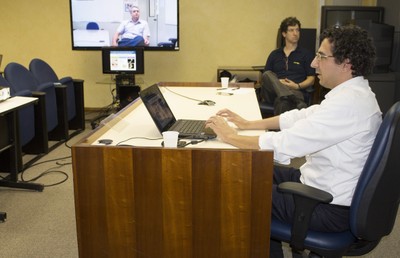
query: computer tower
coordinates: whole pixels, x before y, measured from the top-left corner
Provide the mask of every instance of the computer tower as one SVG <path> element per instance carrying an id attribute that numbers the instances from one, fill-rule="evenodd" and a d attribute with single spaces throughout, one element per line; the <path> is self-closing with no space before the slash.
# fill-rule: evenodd
<path id="1" fill-rule="evenodd" d="M 141 88 L 137 85 L 135 85 L 135 79 L 134 75 L 117 75 L 116 78 L 116 84 L 117 98 L 119 101 L 119 106 L 118 108 L 119 110 L 123 108 L 139 97 L 139 93 Z"/>

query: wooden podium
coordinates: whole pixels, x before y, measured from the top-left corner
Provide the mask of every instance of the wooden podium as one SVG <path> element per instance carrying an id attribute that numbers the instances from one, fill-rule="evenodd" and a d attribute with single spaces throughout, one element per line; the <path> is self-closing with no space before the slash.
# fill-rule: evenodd
<path id="1" fill-rule="evenodd" d="M 80 257 L 199 257 L 253 258 L 269 257 L 269 248 L 272 174 L 272 152 L 250 150 L 182 149 L 143 148 L 128 147 L 73 147 L 74 169 L 74 181 L 79 253 Z"/>
<path id="2" fill-rule="evenodd" d="M 113 127 L 113 121 L 124 119 L 133 120 L 125 113 L 134 111 L 139 103 L 134 103 L 120 112 L 112 120 L 72 147 L 76 217 L 79 253 L 79 257 L 128 257 L 159 258 L 163 257 L 180 258 L 202 257 L 241 258 L 260 258 L 269 256 L 269 246 L 273 153 L 268 151 L 214 148 L 164 148 L 160 147 L 104 146 L 96 144 L 97 134 L 104 135 Z"/>

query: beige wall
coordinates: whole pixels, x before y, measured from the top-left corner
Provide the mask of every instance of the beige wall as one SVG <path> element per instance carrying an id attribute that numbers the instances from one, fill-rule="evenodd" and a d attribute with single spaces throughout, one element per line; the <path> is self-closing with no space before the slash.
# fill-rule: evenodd
<path id="1" fill-rule="evenodd" d="M 185 0 L 180 0 L 180 50 L 175 52 L 149 51 L 145 52 L 145 75 L 137 76 L 137 80 L 143 88 L 157 81 L 216 81 L 216 67 L 223 65 L 237 66 L 242 65 L 263 65 L 270 51 L 274 49 L 275 45 L 277 29 L 282 19 L 288 16 L 296 16 L 302 23 L 302 27 L 315 28 L 319 27 L 319 1 L 313 0 L 294 1 L 290 0 L 240 0 L 205 0 L 201 1 Z M 85 107 L 102 107 L 111 103 L 110 85 L 95 83 L 110 80 L 110 76 L 102 74 L 100 51 L 73 51 L 71 47 L 69 0 L 37 0 L 30 2 L 23 0 L 5 0 L 1 2 L 0 29 L 0 53 L 4 55 L 2 69 L 8 62 L 17 62 L 27 66 L 32 58 L 38 57 L 47 61 L 56 71 L 60 77 L 69 75 L 75 78 L 85 79 Z"/>

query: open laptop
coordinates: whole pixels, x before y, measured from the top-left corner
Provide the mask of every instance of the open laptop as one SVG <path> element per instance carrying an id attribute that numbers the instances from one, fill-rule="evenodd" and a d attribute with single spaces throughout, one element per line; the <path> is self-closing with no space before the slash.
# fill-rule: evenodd
<path id="1" fill-rule="evenodd" d="M 179 138 L 198 139 L 208 139 L 215 138 L 216 136 L 213 130 L 209 128 L 205 128 L 205 120 L 193 120 L 181 119 L 177 120 L 173 114 L 165 99 L 160 90 L 157 84 L 155 84 L 141 91 L 139 95 L 160 132 L 161 133 L 165 131 L 179 131 Z"/>

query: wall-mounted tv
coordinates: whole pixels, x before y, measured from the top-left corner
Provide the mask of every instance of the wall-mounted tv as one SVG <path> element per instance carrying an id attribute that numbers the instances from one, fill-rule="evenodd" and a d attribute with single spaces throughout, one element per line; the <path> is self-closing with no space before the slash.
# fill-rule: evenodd
<path id="1" fill-rule="evenodd" d="M 102 50 L 102 68 L 104 74 L 144 74 L 144 49 L 141 47 L 103 47 Z"/>
<path id="2" fill-rule="evenodd" d="M 113 38 L 118 30 L 119 34 L 117 46 L 123 41 L 128 42 L 126 46 L 143 46 L 145 50 L 179 50 L 179 0 L 70 0 L 70 14 L 71 28 L 72 50 L 101 50 L 102 47 L 110 47 L 115 45 Z M 149 31 L 148 42 L 137 40 L 131 40 L 135 37 L 140 36 L 146 39 L 148 34 L 143 31 Z M 138 15 L 139 22 L 134 20 L 137 16 L 133 15 Z M 140 45 L 134 45 L 137 41 Z M 129 38 L 131 41 L 124 40 Z"/>

